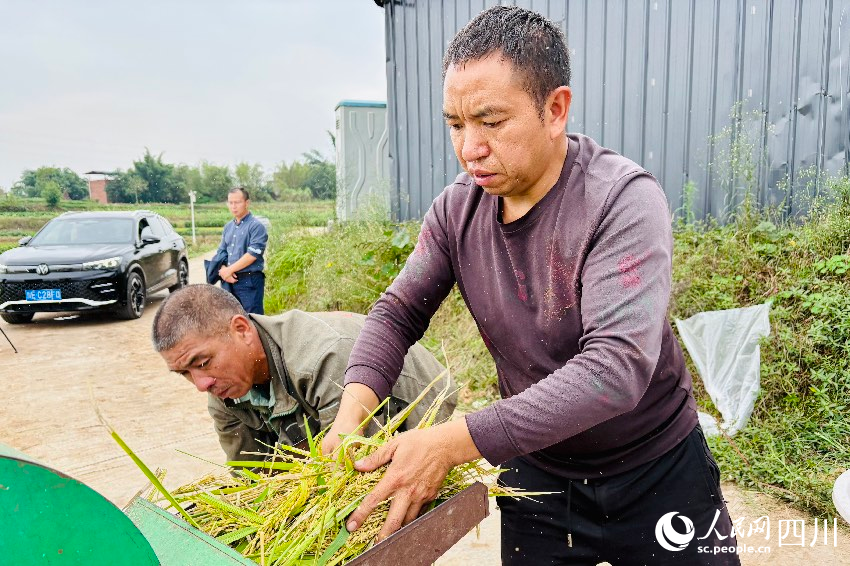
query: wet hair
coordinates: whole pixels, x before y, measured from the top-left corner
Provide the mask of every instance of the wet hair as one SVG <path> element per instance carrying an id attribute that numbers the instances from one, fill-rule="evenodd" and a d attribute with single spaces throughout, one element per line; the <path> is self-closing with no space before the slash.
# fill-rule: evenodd
<path id="1" fill-rule="evenodd" d="M 234 187 L 228 190 L 228 195 L 234 193 L 241 192 L 245 200 L 250 200 L 249 192 L 245 188 L 240 186 L 241 187 Z"/>
<path id="2" fill-rule="evenodd" d="M 447 48 L 443 61 L 443 80 L 450 65 L 463 66 L 466 62 L 479 60 L 496 53 L 513 65 L 516 71 L 524 75 L 524 87 L 535 102 L 542 119 L 546 99 L 552 91 L 561 86 L 569 86 L 571 74 L 569 56 L 565 38 L 560 28 L 538 13 L 514 6 L 494 6 L 482 12 L 457 33 Z"/>
<path id="3" fill-rule="evenodd" d="M 194 334 L 201 336 L 219 336 L 228 334 L 232 318 L 237 315 L 247 316 L 243 307 L 232 294 L 212 285 L 201 284 L 199 285 L 190 285 L 169 295 L 160 307 L 155 316 L 152 327 L 152 340 L 155 351 L 160 352 L 171 349 L 189 335 Z"/>

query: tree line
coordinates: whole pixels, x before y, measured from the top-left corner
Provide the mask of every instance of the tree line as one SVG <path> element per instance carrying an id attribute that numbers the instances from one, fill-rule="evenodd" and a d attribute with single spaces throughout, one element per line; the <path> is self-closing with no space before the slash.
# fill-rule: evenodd
<path id="1" fill-rule="evenodd" d="M 333 199 L 336 195 L 336 166 L 314 149 L 302 155 L 302 159 L 279 163 L 272 172 L 266 174 L 261 165 L 243 162 L 231 167 L 202 162 L 197 166 L 167 163 L 162 158 L 162 154 L 154 155 L 148 151 L 127 170 L 119 170 L 109 174 L 106 189 L 109 202 L 122 203 L 145 203 L 152 202 L 175 203 L 189 202 L 189 191 L 194 191 L 199 202 L 221 202 L 226 200 L 228 190 L 235 186 L 246 187 L 253 200 L 267 201 L 272 200 L 296 201 L 314 199 Z M 24 197 L 43 197 L 53 206 L 62 198 L 80 201 L 89 197 L 87 181 L 68 168 L 41 167 L 34 170 L 26 170 L 11 188 L 12 194 Z"/>

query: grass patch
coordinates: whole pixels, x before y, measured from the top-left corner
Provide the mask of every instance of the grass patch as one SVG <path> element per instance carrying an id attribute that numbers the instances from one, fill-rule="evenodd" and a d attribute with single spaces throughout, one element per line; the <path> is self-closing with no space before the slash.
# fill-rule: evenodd
<path id="1" fill-rule="evenodd" d="M 757 212 L 745 203 L 729 225 L 681 225 L 675 234 L 674 281 L 671 315 L 677 318 L 686 318 L 701 311 L 751 306 L 772 299 L 771 335 L 763 340 L 761 351 L 761 391 L 748 426 L 732 439 L 709 439 L 725 477 L 772 494 L 819 515 L 835 514 L 831 500 L 832 483 L 850 461 L 850 417 L 846 407 L 850 398 L 850 295 L 847 291 L 850 255 L 850 179 L 827 180 L 830 201 L 815 202 L 803 223 L 776 220 L 768 213 Z M 698 404 L 711 413 L 713 409 L 699 379 L 695 379 Z"/>
<path id="2" fill-rule="evenodd" d="M 48 221 L 64 212 L 73 211 L 128 211 L 141 209 L 153 211 L 168 219 L 177 231 L 186 240 L 191 257 L 213 249 L 220 243 L 223 226 L 232 218 L 224 203 L 199 204 L 195 206 L 196 245 L 192 243 L 191 212 L 188 204 L 168 204 L 146 203 L 137 205 L 127 204 L 102 204 L 91 201 L 61 201 L 58 207 L 52 208 L 46 205 L 44 200 L 6 196 L 0 198 L 0 252 L 15 247 L 20 238 L 33 235 Z M 304 202 L 253 202 L 252 210 L 255 214 L 268 217 L 271 223 L 270 242 L 280 241 L 292 231 L 304 227 L 325 226 L 334 216 L 334 202 L 311 200 Z"/>

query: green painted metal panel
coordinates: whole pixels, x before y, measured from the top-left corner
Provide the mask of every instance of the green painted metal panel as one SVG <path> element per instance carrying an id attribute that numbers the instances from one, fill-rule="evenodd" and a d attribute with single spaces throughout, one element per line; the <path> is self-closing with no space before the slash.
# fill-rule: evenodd
<path id="1" fill-rule="evenodd" d="M 30 462 L 38 464 L 39 463 L 27 455 L 11 447 L 4 444 L 0 443 L 0 458 L 7 457 Z"/>
<path id="2" fill-rule="evenodd" d="M 256 566 L 255 562 L 245 558 L 236 551 L 193 527 L 181 519 L 170 514 L 147 500 L 137 497 L 123 510 L 144 535 L 155 551 L 163 566 L 200 566 L 241 565 Z"/>
<path id="3" fill-rule="evenodd" d="M 0 556 L 5 564 L 48 564 L 96 566 L 103 565 L 155 565 L 159 562 L 151 546 L 135 526 L 120 510 L 98 493 L 80 482 L 41 465 L 20 453 L 0 444 L 0 538 Z"/>

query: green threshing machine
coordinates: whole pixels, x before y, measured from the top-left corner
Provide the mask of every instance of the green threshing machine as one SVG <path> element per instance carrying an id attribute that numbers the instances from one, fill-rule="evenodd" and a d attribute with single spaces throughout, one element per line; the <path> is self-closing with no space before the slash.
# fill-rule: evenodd
<path id="1" fill-rule="evenodd" d="M 87 566 L 112 565 L 214 566 L 239 565 L 257 566 L 254 562 L 138 495 L 122 511 L 98 493 L 84 484 L 44 465 L 17 450 L 0 443 L 0 563 L 21 566 L 33 564 L 83 565 Z M 388 564 L 414 566 L 431 564 L 488 514 L 487 488 L 479 482 L 453 497 L 348 563 L 354 566 Z"/>

